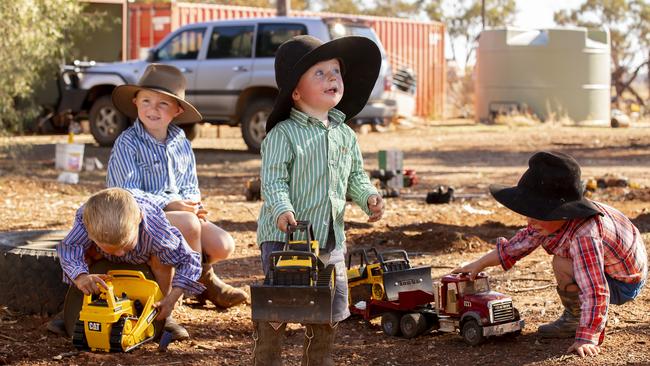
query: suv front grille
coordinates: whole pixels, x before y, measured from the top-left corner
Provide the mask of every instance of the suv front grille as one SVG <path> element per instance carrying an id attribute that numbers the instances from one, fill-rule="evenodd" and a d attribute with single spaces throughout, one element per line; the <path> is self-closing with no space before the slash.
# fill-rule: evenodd
<path id="1" fill-rule="evenodd" d="M 508 300 L 503 302 L 498 302 L 492 303 L 490 311 L 491 311 L 491 317 L 493 323 L 497 323 L 514 320 L 514 311 L 512 301 Z"/>

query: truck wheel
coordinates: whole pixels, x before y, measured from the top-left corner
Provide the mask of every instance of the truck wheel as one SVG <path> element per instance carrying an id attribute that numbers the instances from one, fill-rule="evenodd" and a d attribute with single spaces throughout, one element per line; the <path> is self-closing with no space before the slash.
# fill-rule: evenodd
<path id="1" fill-rule="evenodd" d="M 384 333 L 390 336 L 400 336 L 400 326 L 401 314 L 394 312 L 387 312 L 382 315 L 381 320 L 381 325 Z"/>
<path id="2" fill-rule="evenodd" d="M 259 153 L 262 141 L 266 134 L 266 122 L 270 114 L 273 107 L 273 100 L 264 98 L 256 100 L 249 104 L 244 111 L 241 123 L 242 136 L 249 150 L 255 153 Z"/>
<path id="3" fill-rule="evenodd" d="M 21 231 L 0 233 L 0 304 L 25 314 L 53 315 L 61 311 L 67 287 L 62 281 L 62 273 L 55 247 L 66 235 L 67 231 L 41 230 Z"/>
<path id="4" fill-rule="evenodd" d="M 199 124 L 197 123 L 190 123 L 192 124 L 187 124 L 179 125 L 179 126 L 184 132 L 186 137 L 189 141 L 193 141 L 198 135 L 199 131 Z"/>
<path id="5" fill-rule="evenodd" d="M 422 314 L 418 313 L 409 313 L 402 316 L 400 322 L 400 329 L 403 337 L 409 339 L 423 333 L 427 328 L 427 322 L 425 318 Z"/>
<path id="6" fill-rule="evenodd" d="M 118 111 L 113 104 L 110 95 L 105 95 L 96 100 L 90 109 L 89 118 L 90 129 L 93 136 L 100 146 L 112 146 L 119 135 L 129 126 L 130 122 L 127 116 Z"/>
<path id="7" fill-rule="evenodd" d="M 466 321 L 462 326 L 461 334 L 464 339 L 466 343 L 472 346 L 477 346 L 485 341 L 485 337 L 483 336 L 482 329 L 474 319 Z"/>

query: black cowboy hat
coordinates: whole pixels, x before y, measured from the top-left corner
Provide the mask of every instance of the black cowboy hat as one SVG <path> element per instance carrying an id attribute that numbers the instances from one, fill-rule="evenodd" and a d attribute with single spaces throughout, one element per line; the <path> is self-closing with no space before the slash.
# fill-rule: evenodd
<path id="1" fill-rule="evenodd" d="M 113 103 L 118 110 L 133 120 L 138 117 L 136 107 L 132 100 L 140 90 L 148 90 L 164 94 L 175 99 L 180 104 L 184 111 L 173 120 L 179 123 L 199 122 L 203 119 L 201 115 L 194 106 L 185 100 L 186 80 L 181 71 L 172 65 L 160 64 L 153 63 L 147 66 L 137 85 L 128 84 L 119 86 L 112 91 L 112 99 Z"/>
<path id="2" fill-rule="evenodd" d="M 543 221 L 564 220 L 588 217 L 601 213 L 594 204 L 583 196 L 584 190 L 582 186 L 580 168 L 575 159 L 568 155 L 557 152 L 538 152 L 529 159 L 529 169 L 524 173 L 515 187 L 508 187 L 501 185 L 490 185 L 490 192 L 495 199 L 508 208 L 522 215 Z"/>
<path id="3" fill-rule="evenodd" d="M 277 50 L 275 62 L 275 76 L 279 91 L 273 109 L 266 122 L 267 133 L 279 122 L 288 118 L 293 105 L 292 94 L 300 78 L 310 67 L 319 62 L 335 58 L 340 60 L 343 73 L 344 95 L 335 108 L 346 114 L 346 119 L 350 119 L 360 112 L 365 105 L 376 82 L 381 66 L 381 54 L 376 44 L 368 38 L 357 36 L 346 36 L 324 43 L 315 37 L 304 35 L 295 37 L 283 43 Z"/>

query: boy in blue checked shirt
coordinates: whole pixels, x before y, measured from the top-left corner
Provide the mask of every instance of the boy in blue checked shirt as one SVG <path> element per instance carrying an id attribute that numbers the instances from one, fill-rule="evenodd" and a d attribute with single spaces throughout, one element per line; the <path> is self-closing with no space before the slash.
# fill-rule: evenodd
<path id="1" fill-rule="evenodd" d="M 260 246 L 264 272 L 268 271 L 270 253 L 282 249 L 288 225 L 296 225 L 296 218 L 311 221 L 315 237 L 321 245 L 321 260 L 325 265 L 335 264 L 336 284 L 332 316 L 334 324 L 305 324 L 305 338 L 302 365 L 334 365 L 331 353 L 335 335 L 335 324 L 349 316 L 347 280 L 344 259 L 345 250 L 344 213 L 347 195 L 370 216 L 369 221 L 377 221 L 383 216 L 383 202 L 363 169 L 363 159 L 354 132 L 344 123 L 363 108 L 377 79 L 381 61 L 379 49 L 370 39 L 362 37 L 345 37 L 324 43 L 311 36 L 298 36 L 282 44 L 277 51 L 275 63 L 276 79 L 280 91 L 266 125 L 267 135 L 262 144 L 261 190 L 264 201 L 258 222 L 257 241 Z M 254 332 L 254 365 L 281 365 L 281 354 L 285 325 L 257 322 Z"/>
<path id="2" fill-rule="evenodd" d="M 501 265 L 504 270 L 508 270 L 519 260 L 541 246 L 553 257 L 552 264 L 557 283 L 557 291 L 564 307 L 562 316 L 552 323 L 541 325 L 537 331 L 540 336 L 548 338 L 564 338 L 575 337 L 574 343 L 569 347 L 568 352 L 575 352 L 582 356 L 596 356 L 601 351 L 599 346 L 604 337 L 609 303 L 619 305 L 635 299 L 646 283 L 648 268 L 645 246 L 639 231 L 625 215 L 609 206 L 589 200 L 583 196 L 579 165 L 571 156 L 557 152 L 538 152 L 529 159 L 529 167 L 514 188 L 494 184 L 489 190 L 495 199 L 508 208 L 527 217 L 528 227 L 520 231 L 512 239 L 498 238 L 496 248 L 481 258 L 453 271 L 468 272 L 473 277 L 486 267 Z"/>
<path id="3" fill-rule="evenodd" d="M 231 255 L 235 247 L 234 239 L 225 231 L 206 219 L 208 211 L 202 206 L 193 151 L 181 128 L 170 123 L 174 120 L 180 123 L 195 123 L 201 121 L 201 115 L 192 105 L 184 100 L 186 82 L 181 72 L 171 65 L 150 64 L 137 85 L 121 85 L 114 90 L 112 96 L 115 107 L 128 116 L 136 120 L 133 126 L 124 131 L 115 142 L 108 165 L 107 186 L 127 189 L 135 195 L 147 197 L 163 210 L 170 223 L 179 229 L 192 249 L 203 255 L 203 269 L 200 281 L 207 289 L 198 297 L 202 301 L 209 300 L 220 308 L 227 308 L 246 301 L 247 295 L 243 290 L 232 287 L 219 279 L 214 272 L 212 264 Z"/>
<path id="4" fill-rule="evenodd" d="M 200 255 L 191 249 L 177 228 L 170 225 L 163 212 L 155 203 L 144 197 L 133 197 L 128 191 L 118 188 L 109 188 L 92 195 L 84 205 L 77 211 L 72 229 L 56 248 L 64 275 L 64 282 L 75 285 L 84 294 L 98 293 L 101 287 L 106 288 L 105 275 L 89 273 L 89 265 L 102 258 L 115 263 L 148 264 L 165 298 L 154 305 L 160 310 L 156 320 L 165 320 L 165 329 L 171 332 L 174 339 L 183 339 L 188 337 L 186 330 L 172 320 L 171 315 L 177 301 L 183 293 L 192 294 L 201 293 L 206 288 L 198 281 L 201 271 Z M 81 307 L 80 297 L 77 306 Z"/>

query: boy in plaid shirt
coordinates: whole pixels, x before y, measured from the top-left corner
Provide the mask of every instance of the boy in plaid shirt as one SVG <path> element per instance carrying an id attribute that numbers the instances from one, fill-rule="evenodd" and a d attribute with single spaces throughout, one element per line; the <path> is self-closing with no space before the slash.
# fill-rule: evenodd
<path id="1" fill-rule="evenodd" d="M 623 304 L 636 298 L 645 284 L 647 277 L 647 256 L 643 240 L 638 230 L 624 214 L 609 206 L 583 198 L 579 164 L 571 157 L 557 152 L 538 152 L 530 158 L 528 170 L 524 174 L 516 187 L 491 186 L 490 191 L 497 201 L 512 210 L 527 217 L 528 226 L 510 239 L 498 238 L 496 248 L 478 260 L 454 270 L 454 272 L 469 272 L 472 277 L 486 267 L 500 265 L 506 270 L 541 245 L 548 253 L 553 255 L 553 268 L 557 283 L 557 291 L 565 309 L 561 317 L 552 323 L 541 325 L 537 331 L 542 337 L 553 338 L 575 337 L 575 341 L 566 352 L 575 352 L 582 356 L 595 356 L 601 351 L 599 346 L 603 341 L 609 304 Z"/>

